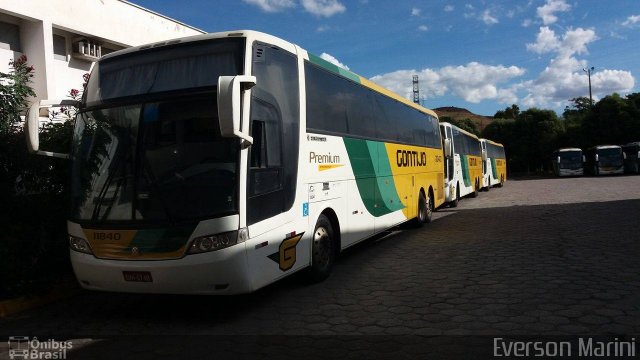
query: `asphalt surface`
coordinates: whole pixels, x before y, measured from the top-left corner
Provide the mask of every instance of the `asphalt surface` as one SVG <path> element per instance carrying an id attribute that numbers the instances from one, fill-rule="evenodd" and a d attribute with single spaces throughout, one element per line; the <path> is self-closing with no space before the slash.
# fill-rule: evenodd
<path id="1" fill-rule="evenodd" d="M 481 193 L 478 198 L 462 200 L 457 208 L 443 208 L 434 214 L 435 221 L 420 229 L 401 229 L 357 245 L 342 254 L 330 278 L 321 283 L 309 285 L 299 276 L 293 276 L 252 294 L 229 297 L 140 295 L 86 292 L 74 297 L 0 320 L 0 335 L 73 340 L 75 345 L 66 358 L 111 358 L 121 353 L 137 358 L 175 358 L 179 355 L 198 356 L 198 351 L 222 355 L 241 349 L 248 358 L 272 357 L 273 352 L 295 356 L 302 354 L 331 355 L 331 351 L 346 347 L 359 355 L 384 354 L 398 356 L 400 351 L 409 358 L 427 348 L 444 358 L 456 352 L 456 342 L 478 340 L 486 352 L 493 336 L 552 336 L 575 335 L 635 336 L 640 342 L 640 310 L 640 175 L 592 178 L 509 180 L 504 187 Z M 7 343 L 0 339 L 0 358 L 7 358 Z M 448 343 L 451 352 L 442 352 Z M 270 344 L 272 352 L 265 351 Z"/>

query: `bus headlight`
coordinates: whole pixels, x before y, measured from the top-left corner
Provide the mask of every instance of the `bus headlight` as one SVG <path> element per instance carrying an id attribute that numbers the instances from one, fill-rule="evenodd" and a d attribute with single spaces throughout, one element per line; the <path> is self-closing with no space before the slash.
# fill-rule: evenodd
<path id="1" fill-rule="evenodd" d="M 238 243 L 238 231 L 232 231 L 228 232 L 219 234 L 202 236 L 193 239 L 187 253 L 190 254 L 194 254 L 215 251 L 229 247 Z"/>
<path id="2" fill-rule="evenodd" d="M 93 253 L 88 243 L 85 239 L 69 235 L 69 243 L 70 247 L 72 250 L 88 254 L 93 254 Z"/>

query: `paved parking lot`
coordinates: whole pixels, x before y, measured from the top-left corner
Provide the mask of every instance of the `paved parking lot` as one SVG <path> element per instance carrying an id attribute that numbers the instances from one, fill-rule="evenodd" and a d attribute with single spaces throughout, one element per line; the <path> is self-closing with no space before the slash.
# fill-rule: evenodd
<path id="1" fill-rule="evenodd" d="M 345 252 L 327 281 L 310 286 L 295 276 L 252 294 L 232 297 L 160 296 L 85 292 L 70 299 L 0 320 L 0 335 L 36 335 L 74 338 L 128 335 L 403 335 L 640 334 L 640 175 L 596 178 L 511 180 L 501 189 L 495 188 L 474 199 L 464 199 L 456 209 L 443 208 L 436 213 L 434 222 L 422 228 L 395 231 L 387 236 L 365 242 Z M 154 349 L 167 345 L 160 341 Z"/>

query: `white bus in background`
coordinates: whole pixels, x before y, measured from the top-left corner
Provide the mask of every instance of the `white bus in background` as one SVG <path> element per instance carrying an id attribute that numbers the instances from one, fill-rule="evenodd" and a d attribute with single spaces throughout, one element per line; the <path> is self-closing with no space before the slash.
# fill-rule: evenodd
<path id="1" fill-rule="evenodd" d="M 235 31 L 196 36 L 122 50 L 102 57 L 94 66 L 77 115 L 71 159 L 71 210 L 68 227 L 72 267 L 81 286 L 91 290 L 148 293 L 228 294 L 251 292 L 304 268 L 313 281 L 327 278 L 338 252 L 366 238 L 410 220 L 417 226 L 431 221 L 433 210 L 444 202 L 444 170 L 441 138 L 436 114 L 349 71 L 339 68 L 287 41 L 256 31 Z M 39 152 L 37 118 L 41 104 L 32 106 L 26 131 L 32 152 Z"/>
<path id="2" fill-rule="evenodd" d="M 582 176 L 584 172 L 584 167 L 585 157 L 580 148 L 562 148 L 554 151 L 552 158 L 552 165 L 555 176 Z"/>
<path id="3" fill-rule="evenodd" d="M 476 197 L 480 188 L 482 187 L 482 154 L 480 142 L 477 136 L 445 121 L 440 124 L 440 131 L 444 140 L 445 162 L 445 200 L 450 206 L 455 207 L 458 205 L 458 201 L 463 197 L 469 195 Z"/>
<path id="4" fill-rule="evenodd" d="M 613 145 L 600 145 L 588 149 L 584 152 L 585 156 L 585 163 L 584 167 L 586 172 L 596 176 L 603 175 L 624 174 L 624 169 L 623 154 L 621 146 Z"/>
<path id="5" fill-rule="evenodd" d="M 504 148 L 502 144 L 486 139 L 480 139 L 483 155 L 483 167 L 482 169 L 483 173 L 482 186 L 486 191 L 489 191 L 491 187 L 495 186 L 502 187 L 506 181 L 507 175 L 506 156 Z"/>

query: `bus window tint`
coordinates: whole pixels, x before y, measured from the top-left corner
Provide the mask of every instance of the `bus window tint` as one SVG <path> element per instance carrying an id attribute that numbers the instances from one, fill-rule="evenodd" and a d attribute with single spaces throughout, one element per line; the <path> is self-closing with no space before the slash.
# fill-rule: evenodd
<path id="1" fill-rule="evenodd" d="M 408 105 L 372 90 L 341 76 L 314 65 L 307 61 L 305 65 L 307 105 L 307 127 L 308 131 L 340 136 L 344 136 L 430 147 L 439 149 L 441 141 L 438 122 L 436 118 L 420 111 Z"/>

